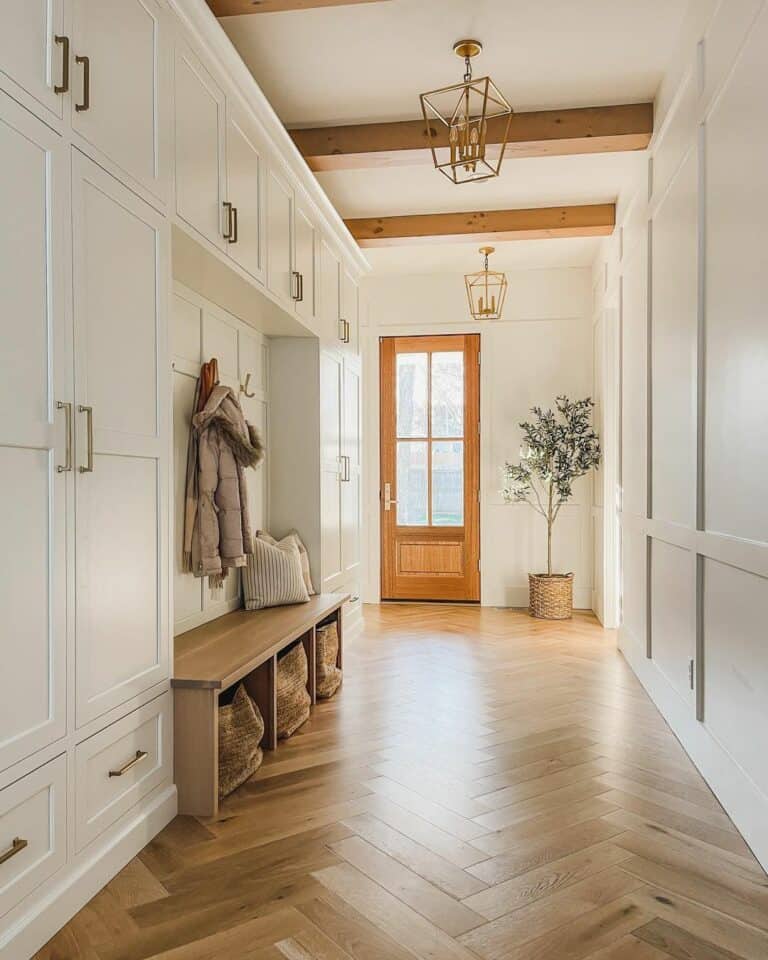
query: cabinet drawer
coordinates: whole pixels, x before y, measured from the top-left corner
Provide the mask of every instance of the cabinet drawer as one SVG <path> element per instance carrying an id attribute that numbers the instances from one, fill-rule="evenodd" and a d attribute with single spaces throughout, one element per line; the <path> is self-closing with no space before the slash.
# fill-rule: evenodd
<path id="1" fill-rule="evenodd" d="M 76 778 L 76 807 L 75 838 L 78 851 L 95 838 L 171 774 L 170 741 L 170 694 L 166 693 L 76 746 L 75 758 Z"/>
<path id="2" fill-rule="evenodd" d="M 0 791 L 0 889 L 0 916 L 5 914 L 66 862 L 66 756 L 60 756 Z"/>

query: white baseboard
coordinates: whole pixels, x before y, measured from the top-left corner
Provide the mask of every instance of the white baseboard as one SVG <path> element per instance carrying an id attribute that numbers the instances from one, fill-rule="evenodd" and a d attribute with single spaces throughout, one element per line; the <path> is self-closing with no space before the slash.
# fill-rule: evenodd
<path id="1" fill-rule="evenodd" d="M 516 587 L 509 587 L 505 589 L 503 595 L 482 595 L 481 602 L 483 606 L 489 606 L 511 608 L 528 608 L 529 596 L 528 585 Z M 592 610 L 592 593 L 589 587 L 584 588 L 576 587 L 574 591 L 574 610 Z"/>
<path id="2" fill-rule="evenodd" d="M 623 627 L 619 634 L 619 648 L 632 669 L 698 769 L 764 868 L 768 871 L 768 798 L 714 737 L 704 724 L 697 720 L 691 706 L 682 699 L 651 660 L 646 657 L 644 644 L 638 643 Z"/>
<path id="3" fill-rule="evenodd" d="M 26 960 L 41 948 L 157 834 L 177 815 L 177 793 L 175 785 L 159 786 L 157 794 L 141 803 L 139 812 L 128 818 L 121 828 L 113 833 L 106 844 L 96 845 L 96 849 L 61 870 L 39 896 L 34 893 L 30 895 L 28 908 L 0 937 L 0 960 Z"/>

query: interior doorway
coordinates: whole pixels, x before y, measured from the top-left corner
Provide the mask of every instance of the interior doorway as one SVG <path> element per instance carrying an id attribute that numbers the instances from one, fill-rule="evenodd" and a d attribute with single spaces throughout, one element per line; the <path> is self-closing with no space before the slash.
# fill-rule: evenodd
<path id="1" fill-rule="evenodd" d="M 381 512 L 381 595 L 384 600 L 480 601 L 479 458 L 479 334 L 380 338 L 381 440 L 380 508 Z"/>

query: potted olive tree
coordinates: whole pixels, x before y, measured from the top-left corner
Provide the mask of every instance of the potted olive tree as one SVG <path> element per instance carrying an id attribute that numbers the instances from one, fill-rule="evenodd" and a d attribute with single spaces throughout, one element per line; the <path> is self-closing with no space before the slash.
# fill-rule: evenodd
<path id="1" fill-rule="evenodd" d="M 553 527 L 562 506 L 571 498 L 574 481 L 599 464 L 601 455 L 599 439 L 591 424 L 593 403 L 591 398 L 575 401 L 562 396 L 556 398 L 556 411 L 532 407 L 533 421 L 520 423 L 523 437 L 519 464 L 506 463 L 503 469 L 503 497 L 508 502 L 525 502 L 545 518 L 547 525 L 547 573 L 529 574 L 529 610 L 532 616 L 547 619 L 568 619 L 573 613 L 573 573 L 552 573 L 552 543 Z"/>

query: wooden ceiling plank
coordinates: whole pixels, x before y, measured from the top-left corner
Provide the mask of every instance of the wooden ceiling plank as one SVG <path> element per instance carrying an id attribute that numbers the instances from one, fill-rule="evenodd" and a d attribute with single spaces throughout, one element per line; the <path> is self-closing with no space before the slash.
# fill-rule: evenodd
<path id="1" fill-rule="evenodd" d="M 647 147 L 653 132 L 653 103 L 643 103 L 516 113 L 512 116 L 506 154 L 511 157 L 530 157 L 641 150 Z M 440 125 L 431 124 L 428 131 L 422 119 L 416 120 L 298 129 L 289 132 L 311 169 L 317 172 L 335 170 L 428 164 L 432 163 L 430 145 L 447 146 L 446 129 Z M 499 143 L 503 134 L 505 119 L 489 120 L 488 143 Z"/>
<path id="2" fill-rule="evenodd" d="M 208 5 L 216 17 L 224 17 L 251 14 L 281 12 L 313 9 L 327 7 L 356 5 L 365 3 L 388 2 L 388 0 L 207 0 Z"/>
<path id="3" fill-rule="evenodd" d="M 367 218 L 351 219 L 344 221 L 352 234 L 362 248 L 387 246 L 470 241 L 477 242 L 549 238 L 606 236 L 612 234 L 615 224 L 615 203 L 471 212 L 406 215 L 381 218 Z"/>

